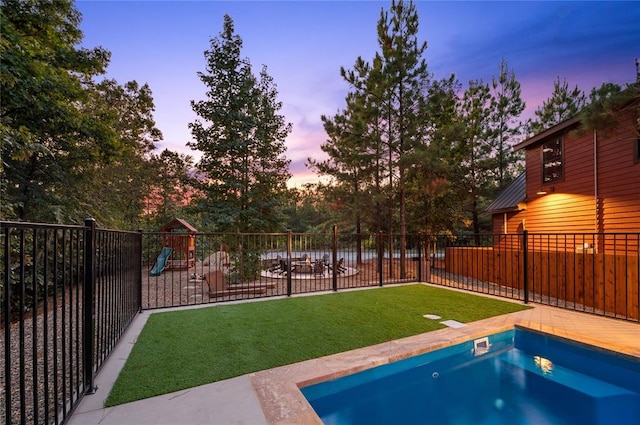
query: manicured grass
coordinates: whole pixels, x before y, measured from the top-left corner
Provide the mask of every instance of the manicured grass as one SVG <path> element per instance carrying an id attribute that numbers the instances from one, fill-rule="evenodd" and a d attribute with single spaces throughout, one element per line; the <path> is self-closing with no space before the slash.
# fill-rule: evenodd
<path id="1" fill-rule="evenodd" d="M 466 323 L 528 308 L 521 305 L 474 295 L 415 284 L 304 297 L 299 297 L 231 305 L 218 305 L 206 308 L 166 313 L 157 313 L 150 316 L 105 404 L 111 406 L 171 392 L 258 371 L 439 329 L 445 327 L 436 320 L 424 319 L 423 314 L 437 314 L 443 318 L 439 321 L 451 319 Z"/>

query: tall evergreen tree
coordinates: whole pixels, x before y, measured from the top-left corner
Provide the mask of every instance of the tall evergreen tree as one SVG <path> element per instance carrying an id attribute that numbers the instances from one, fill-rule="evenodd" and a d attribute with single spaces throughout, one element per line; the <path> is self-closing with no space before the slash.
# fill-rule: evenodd
<path id="1" fill-rule="evenodd" d="M 464 211 L 462 202 L 466 200 L 467 192 L 466 186 L 459 184 L 462 180 L 461 173 L 463 159 L 460 151 L 466 146 L 463 135 L 466 128 L 460 112 L 460 101 L 458 96 L 461 91 L 461 86 L 454 74 L 449 77 L 432 83 L 428 89 L 425 121 L 428 125 L 425 136 L 427 143 L 416 150 L 407 181 L 408 215 L 409 231 L 415 233 L 426 231 L 429 235 L 445 231 L 454 231 L 456 224 L 462 220 Z"/>
<path id="2" fill-rule="evenodd" d="M 492 103 L 490 121 L 491 134 L 490 141 L 494 151 L 494 163 L 493 172 L 494 178 L 497 183 L 497 190 L 501 190 L 507 186 L 515 176 L 518 162 L 521 154 L 513 151 L 513 146 L 518 141 L 517 137 L 523 133 L 523 125 L 518 119 L 527 106 L 521 96 L 521 87 L 515 76 L 514 72 L 508 68 L 507 62 L 503 59 L 500 64 L 498 77 L 492 78 Z"/>
<path id="3" fill-rule="evenodd" d="M 407 225 L 406 208 L 406 170 L 411 167 L 411 154 L 416 147 L 423 142 L 423 118 L 425 106 L 424 96 L 427 91 L 430 78 L 426 62 L 423 56 L 427 48 L 427 43 L 418 41 L 418 12 L 412 1 L 408 2 L 393 0 L 389 12 L 382 12 L 377 26 L 378 38 L 383 60 L 382 74 L 384 78 L 385 95 L 388 101 L 387 106 L 393 110 L 393 121 L 392 126 L 395 134 L 388 144 L 393 148 L 390 156 L 391 176 L 398 175 L 396 188 L 398 204 L 400 243 L 400 276 L 405 277 L 406 273 L 405 266 Z"/>
<path id="4" fill-rule="evenodd" d="M 404 263 L 406 252 L 407 218 L 407 173 L 415 164 L 415 150 L 425 144 L 425 129 L 424 114 L 430 77 L 423 55 L 428 45 L 418 42 L 418 17 L 415 5 L 411 2 L 393 0 L 389 11 L 382 10 L 377 26 L 377 33 L 380 52 L 376 53 L 371 64 L 358 57 L 352 70 L 341 69 L 342 77 L 353 87 L 352 102 L 347 108 L 348 120 L 341 121 L 350 125 L 348 132 L 334 133 L 331 137 L 332 148 L 328 152 L 331 158 L 325 165 L 335 167 L 334 159 L 340 159 L 337 155 L 358 161 L 359 180 L 365 189 L 359 193 L 365 193 L 373 200 L 377 231 L 385 227 L 389 235 L 389 247 L 394 246 L 393 233 L 398 228 L 400 236 L 401 277 L 406 274 Z M 386 224 L 382 219 L 383 200 L 387 204 Z M 335 120 L 327 130 L 335 131 Z M 339 173 L 337 168 L 323 172 Z M 353 138 L 352 131 L 357 131 L 357 137 Z M 352 185 L 352 195 L 357 188 Z M 351 161 L 350 166 L 357 165 Z"/>
<path id="5" fill-rule="evenodd" d="M 390 204 L 393 173 L 391 169 L 393 150 L 390 144 L 392 131 L 392 111 L 385 99 L 384 77 L 382 73 L 382 58 L 377 53 L 371 65 L 360 57 L 356 59 L 353 69 L 348 70 L 341 68 L 341 76 L 354 88 L 353 98 L 359 100 L 349 107 L 351 115 L 358 117 L 362 133 L 358 135 L 360 139 L 360 154 L 365 155 L 370 159 L 367 168 L 368 196 L 373 204 L 373 216 L 369 217 L 374 222 L 369 224 L 378 232 L 384 231 L 384 204 Z M 387 228 L 390 232 L 392 224 L 387 220 Z M 393 216 L 388 214 L 389 219 Z"/>
<path id="6" fill-rule="evenodd" d="M 600 87 L 591 89 L 587 103 L 580 113 L 580 119 L 583 125 L 581 131 L 604 130 L 610 129 L 616 123 L 616 111 L 623 105 L 635 96 L 637 96 L 639 83 L 629 86 L 626 90 L 620 85 L 613 83 L 603 83 Z"/>
<path id="7" fill-rule="evenodd" d="M 206 73 L 197 73 L 207 88 L 207 100 L 191 101 L 192 108 L 201 119 L 189 124 L 194 140 L 188 144 L 192 149 L 202 151 L 202 156 L 196 167 L 206 176 L 201 187 L 206 196 L 201 203 L 201 207 L 207 218 L 206 222 L 212 223 L 217 230 L 248 232 L 279 230 L 282 224 L 280 207 L 282 198 L 286 193 L 286 183 L 290 176 L 288 169 L 290 161 L 285 158 L 284 140 L 291 130 L 291 125 L 285 123 L 284 116 L 277 114 L 282 105 L 276 100 L 277 92 L 274 82 L 263 66 L 259 79 L 253 74 L 250 61 L 241 57 L 242 40 L 234 31 L 233 19 L 225 14 L 222 33 L 210 40 L 210 49 L 205 51 Z"/>
<path id="8" fill-rule="evenodd" d="M 604 83 L 598 88 L 593 88 L 589 95 L 589 99 L 578 115 L 581 123 L 581 131 L 608 131 L 615 126 L 621 111 L 632 110 L 635 117 L 640 116 L 640 61 L 636 59 L 635 64 L 636 66 L 635 81 L 627 84 L 624 87 L 613 83 Z M 636 125 L 636 137 L 640 138 L 640 125 Z"/>
<path id="9" fill-rule="evenodd" d="M 382 229 L 384 225 L 382 218 L 383 193 L 387 203 L 386 228 L 390 237 L 389 246 L 393 246 L 392 235 L 397 224 L 400 235 L 400 254 L 403 261 L 406 255 L 407 211 L 407 170 L 411 169 L 415 159 L 414 150 L 424 144 L 424 119 L 425 99 L 430 77 L 423 55 L 427 46 L 418 42 L 418 16 L 414 3 L 393 0 L 389 11 L 382 10 L 377 26 L 378 41 L 381 51 L 376 54 L 371 64 L 358 57 L 352 70 L 341 69 L 342 77 L 354 88 L 348 101 L 347 113 L 340 122 L 348 124 L 348 131 L 335 132 L 338 115 L 335 121 L 325 119 L 326 129 L 333 132 L 330 138 L 331 149 L 327 151 L 331 159 L 323 165 L 335 168 L 322 171 L 334 175 L 340 173 L 337 163 L 349 157 L 349 166 L 358 166 L 351 171 L 358 170 L 360 184 L 369 190 L 356 189 L 373 199 L 377 231 Z M 404 261 L 401 262 L 400 276 L 405 276 Z M 352 194 L 356 194 L 355 184 L 352 188 Z"/>
<path id="10" fill-rule="evenodd" d="M 332 177 L 332 187 L 325 192 L 333 201 L 341 206 L 340 211 L 344 221 L 340 224 L 343 229 L 354 229 L 357 240 L 357 262 L 361 263 L 361 239 L 363 219 L 367 215 L 363 213 L 373 207 L 369 190 L 375 160 L 372 156 L 370 150 L 369 128 L 363 117 L 362 109 L 365 98 L 356 93 L 349 93 L 346 98 L 347 108 L 333 117 L 322 116 L 325 130 L 330 139 L 320 147 L 330 157 L 324 161 L 319 161 L 309 158 L 308 164 L 323 174 Z"/>
<path id="11" fill-rule="evenodd" d="M 542 106 L 538 107 L 535 112 L 537 118 L 529 123 L 529 129 L 530 133 L 535 134 L 574 116 L 584 107 L 586 100 L 585 94 L 576 86 L 570 91 L 566 78 L 561 82 L 559 76 L 554 82 L 554 87 L 553 92 L 549 98 L 543 102 Z"/>
<path id="12" fill-rule="evenodd" d="M 459 160 L 459 168 L 453 171 L 454 176 L 453 180 L 458 183 L 458 188 L 466 194 L 468 210 L 471 214 L 471 221 L 474 234 L 480 234 L 479 211 L 480 213 L 479 198 L 487 193 L 487 188 L 495 178 L 491 172 L 493 148 L 489 140 L 491 130 L 490 123 L 492 97 L 490 91 L 490 87 L 481 80 L 469 81 L 468 87 L 464 93 L 460 108 L 461 117 L 464 127 L 461 133 L 462 137 L 459 147 L 456 151 L 456 156 Z"/>

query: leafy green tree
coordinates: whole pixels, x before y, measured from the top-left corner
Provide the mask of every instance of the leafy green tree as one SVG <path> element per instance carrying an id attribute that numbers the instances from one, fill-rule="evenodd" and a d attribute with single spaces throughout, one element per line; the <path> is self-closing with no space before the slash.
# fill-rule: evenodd
<path id="1" fill-rule="evenodd" d="M 100 117 L 84 114 L 82 107 L 92 93 L 86 84 L 95 76 L 103 73 L 111 54 L 102 48 L 88 49 L 77 48 L 83 36 L 79 29 L 80 15 L 70 0 L 5 0 L 0 6 L 2 33 L 0 44 L 0 89 L 2 96 L 0 107 L 0 139 L 2 154 L 0 194 L 4 218 L 62 222 L 67 215 L 62 189 L 73 185 L 77 176 L 76 168 L 84 163 L 107 161 L 120 150 L 120 144 L 115 130 L 103 124 Z"/>
<path id="2" fill-rule="evenodd" d="M 325 197 L 326 186 L 320 183 L 315 184 L 307 184 L 300 188 L 291 188 L 288 205 L 286 206 L 284 211 L 286 227 L 295 233 L 330 233 L 332 227 L 336 222 Z"/>
<path id="3" fill-rule="evenodd" d="M 534 134 L 538 133 L 570 118 L 576 115 L 584 106 L 586 102 L 586 95 L 576 86 L 570 91 L 566 78 L 561 82 L 559 76 L 554 82 L 554 87 L 552 95 L 547 100 L 543 101 L 543 105 L 536 109 L 535 114 L 537 118 L 529 123 L 529 131 Z"/>
<path id="4" fill-rule="evenodd" d="M 271 231 L 280 227 L 282 222 L 281 207 L 283 199 L 287 192 L 286 183 L 290 176 L 288 169 L 290 161 L 284 157 L 285 149 L 284 140 L 291 130 L 291 125 L 285 123 L 284 116 L 277 114 L 282 105 L 276 100 L 277 92 L 273 80 L 264 66 L 258 78 L 254 76 L 249 60 L 241 57 L 242 40 L 234 31 L 233 20 L 225 14 L 222 33 L 210 40 L 210 49 L 205 52 L 206 72 L 197 74 L 207 88 L 207 100 L 191 102 L 192 109 L 201 119 L 189 124 L 194 140 L 188 144 L 192 149 L 202 151 L 202 156 L 197 166 L 204 177 L 200 186 L 205 195 L 200 204 L 201 211 L 216 230 L 248 232 Z"/>
<path id="5" fill-rule="evenodd" d="M 184 218 L 198 229 L 202 228 L 197 215 L 192 209 L 192 203 L 201 197 L 195 186 L 197 177 L 193 175 L 194 159 L 190 156 L 164 149 L 159 155 L 152 155 L 150 162 L 151 166 L 152 180 L 149 185 L 150 189 L 144 198 L 145 206 L 146 228 L 155 231 L 176 217 Z"/>
<path id="6" fill-rule="evenodd" d="M 140 86 L 135 80 L 121 86 L 114 80 L 104 80 L 92 87 L 90 99 L 82 107 L 84 114 L 100 117 L 100 122 L 115 131 L 119 144 L 119 149 L 109 161 L 100 161 L 93 163 L 81 163 L 75 167 L 75 184 L 66 187 L 65 197 L 70 203 L 66 210 L 74 215 L 76 221 L 89 216 L 95 217 L 101 226 L 124 229 L 139 229 L 142 225 L 142 218 L 145 202 L 155 181 L 152 159 L 152 152 L 155 147 L 155 142 L 162 138 L 161 132 L 157 129 L 153 118 L 154 104 L 151 90 L 147 84 Z"/>

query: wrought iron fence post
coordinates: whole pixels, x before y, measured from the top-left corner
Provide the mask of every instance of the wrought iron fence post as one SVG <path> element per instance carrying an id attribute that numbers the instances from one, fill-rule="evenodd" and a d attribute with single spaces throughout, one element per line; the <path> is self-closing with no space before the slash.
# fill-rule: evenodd
<path id="1" fill-rule="evenodd" d="M 336 265 L 337 267 L 337 242 L 338 226 L 333 224 L 332 239 L 332 262 L 333 266 L 332 273 L 332 287 L 333 291 L 337 291 L 338 287 L 337 282 L 337 275 L 338 271 Z"/>
<path id="2" fill-rule="evenodd" d="M 138 252 L 138 271 L 137 275 L 138 279 L 137 291 L 138 293 L 137 308 L 139 313 L 143 312 L 142 311 L 142 279 L 143 259 L 144 255 L 143 248 L 143 229 L 138 229 L 138 241 L 139 247 Z"/>
<path id="3" fill-rule="evenodd" d="M 96 262 L 95 257 L 96 251 L 96 221 L 92 218 L 86 218 L 85 223 L 84 272 L 83 303 L 83 356 L 84 386 L 85 394 L 94 394 L 96 390 L 94 383 L 94 354 L 95 348 L 94 335 L 95 313 L 95 296 Z"/>
<path id="4" fill-rule="evenodd" d="M 418 282 L 422 283 L 422 274 L 423 270 L 422 269 L 422 238 L 420 234 L 418 234 L 417 239 L 418 237 L 417 246 L 418 255 L 417 260 L 417 268 Z"/>
<path id="5" fill-rule="evenodd" d="M 378 236 L 377 245 L 378 249 L 377 264 L 379 280 L 379 286 L 382 287 L 384 279 L 383 274 L 383 268 L 384 246 L 384 240 L 382 231 L 378 231 Z"/>
<path id="6" fill-rule="evenodd" d="M 287 229 L 287 264 L 286 268 L 287 268 L 286 272 L 287 286 L 287 296 L 291 296 L 292 292 L 292 278 L 291 274 L 292 266 L 291 268 L 292 254 L 292 231 Z"/>
<path id="7" fill-rule="evenodd" d="M 10 301 L 11 297 L 10 285 L 11 271 L 11 249 L 10 238 L 11 228 L 3 225 L 2 230 L 4 234 L 4 256 L 3 260 L 4 264 L 4 297 L 3 302 L 4 324 L 4 334 L 5 382 L 5 408 L 7 413 L 6 418 L 6 422 L 8 425 L 11 421 L 11 416 L 12 396 L 11 385 L 12 381 L 11 376 L 11 349 L 11 305 Z"/>
<path id="8" fill-rule="evenodd" d="M 524 303 L 528 304 L 529 300 L 529 296 L 528 291 L 529 293 L 528 282 L 528 231 L 525 229 L 522 234 L 523 240 L 522 246 L 523 254 L 523 277 Z"/>

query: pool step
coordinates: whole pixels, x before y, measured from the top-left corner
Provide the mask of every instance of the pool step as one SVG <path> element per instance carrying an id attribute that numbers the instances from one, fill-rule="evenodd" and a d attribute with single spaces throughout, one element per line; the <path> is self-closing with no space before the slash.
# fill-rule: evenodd
<path id="1" fill-rule="evenodd" d="M 573 389 L 594 398 L 600 398 L 616 396 L 637 396 L 637 394 L 624 388 L 618 386 L 590 376 L 580 373 L 552 363 L 549 360 L 535 357 L 524 353 L 520 350 L 514 349 L 500 355 L 499 359 L 504 362 L 522 368 L 527 371 L 543 377 L 548 380 Z"/>

